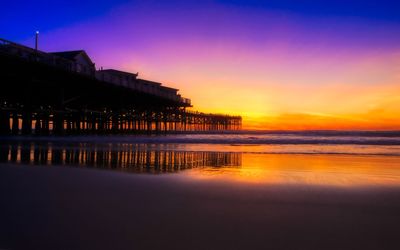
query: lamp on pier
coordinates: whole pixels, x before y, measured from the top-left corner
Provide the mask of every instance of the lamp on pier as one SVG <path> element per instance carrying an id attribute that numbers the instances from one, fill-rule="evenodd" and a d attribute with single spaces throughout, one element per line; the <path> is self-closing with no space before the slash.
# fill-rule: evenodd
<path id="1" fill-rule="evenodd" d="M 35 40 L 35 50 L 38 50 L 38 45 L 39 31 L 36 31 Z"/>

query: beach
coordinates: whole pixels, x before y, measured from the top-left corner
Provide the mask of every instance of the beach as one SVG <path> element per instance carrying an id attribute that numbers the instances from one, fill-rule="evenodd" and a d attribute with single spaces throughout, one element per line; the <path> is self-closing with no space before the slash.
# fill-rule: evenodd
<path id="1" fill-rule="evenodd" d="M 7 249 L 399 249 L 398 232 L 400 220 L 400 157 L 395 155 L 293 154 L 274 154 L 247 152 L 219 152 L 158 150 L 158 158 L 153 144 L 151 151 L 129 144 L 124 151 L 119 147 L 111 145 L 115 152 L 134 152 L 145 151 L 146 155 L 137 154 L 135 159 L 150 159 L 135 166 L 127 155 L 104 158 L 104 147 L 82 146 L 55 146 L 53 142 L 50 147 L 42 142 L 42 147 L 48 153 L 34 153 L 39 144 L 20 143 L 3 145 L 2 162 L 0 166 L 0 249 Z M 66 149 L 71 147 L 81 154 L 71 154 L 79 160 L 71 162 Z M 22 156 L 24 145 L 28 145 L 30 156 Z M 88 160 L 95 159 L 107 159 L 107 163 Z M 167 164 L 175 151 L 177 156 Z M 96 153 L 94 156 L 83 149 Z M 166 163 L 162 160 L 165 155 Z"/>

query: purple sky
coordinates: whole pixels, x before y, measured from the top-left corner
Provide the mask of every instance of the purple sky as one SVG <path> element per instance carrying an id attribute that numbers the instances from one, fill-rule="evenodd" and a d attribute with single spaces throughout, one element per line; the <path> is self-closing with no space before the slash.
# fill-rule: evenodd
<path id="1" fill-rule="evenodd" d="M 378 118 L 392 121 L 398 113 L 394 108 L 400 104 L 400 96 L 396 93 L 400 78 L 400 20 L 385 2 L 366 1 L 362 5 L 357 1 L 317 4 L 306 1 L 301 5 L 286 1 L 287 5 L 280 4 L 276 1 L 271 1 L 271 6 L 251 1 L 247 4 L 241 1 L 208 1 L 161 3 L 154 1 L 137 2 L 131 1 L 104 7 L 100 12 L 87 17 L 77 16 L 77 20 L 40 30 L 40 49 L 47 51 L 85 49 L 99 67 L 123 69 L 128 71 L 139 72 L 141 77 L 159 81 L 180 89 L 182 94 L 191 98 L 197 109 L 213 112 L 227 112 L 241 114 L 251 123 L 270 117 L 287 117 L 293 114 L 310 116 L 333 117 L 346 120 L 351 119 L 374 122 L 369 114 L 375 110 L 383 110 Z M 33 45 L 33 36 L 19 40 L 25 44 Z"/>

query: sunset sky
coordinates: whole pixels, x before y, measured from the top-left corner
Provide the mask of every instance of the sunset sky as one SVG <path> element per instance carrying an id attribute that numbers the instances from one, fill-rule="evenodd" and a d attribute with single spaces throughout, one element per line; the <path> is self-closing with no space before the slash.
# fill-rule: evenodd
<path id="1" fill-rule="evenodd" d="M 40 30 L 40 50 L 55 51 L 85 49 L 98 67 L 121 69 L 139 73 L 139 77 L 154 80 L 179 89 L 182 95 L 191 99 L 195 109 L 200 111 L 243 115 L 245 129 L 400 129 L 400 2 L 384 0 L 378 1 L 353 1 L 349 0 L 305 1 L 274 0 L 270 1 L 241 0 L 167 1 L 130 1 L 126 0 L 102 1 L 79 1 L 75 0 L 49 1 L 9 1 L 2 3 L 2 14 L 0 18 L 0 37 L 30 46 L 34 46 L 34 32 Z"/>

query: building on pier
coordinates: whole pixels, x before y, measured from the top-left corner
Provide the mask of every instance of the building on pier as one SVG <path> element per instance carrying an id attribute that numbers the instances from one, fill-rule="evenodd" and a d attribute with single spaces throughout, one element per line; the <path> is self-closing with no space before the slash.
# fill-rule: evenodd
<path id="1" fill-rule="evenodd" d="M 85 74 L 93 76 L 94 75 L 96 70 L 95 65 L 87 54 L 84 50 L 79 50 L 75 51 L 68 51 L 58 52 L 48 53 L 55 56 L 63 58 L 70 61 L 74 64 L 76 65 L 76 71 L 79 73 Z"/>
<path id="2" fill-rule="evenodd" d="M 0 39 L 0 52 L 18 56 L 27 60 L 40 62 L 77 73 L 90 76 L 107 83 L 128 88 L 136 91 L 154 95 L 174 101 L 183 103 L 190 106 L 190 99 L 184 98 L 179 94 L 177 89 L 165 86 L 158 82 L 137 78 L 138 73 L 125 72 L 123 71 L 112 69 L 101 69 L 96 71 L 95 64 L 84 50 L 54 52 L 48 53 L 37 50 L 2 39 Z"/>
<path id="3" fill-rule="evenodd" d="M 142 79 L 138 79 L 138 73 L 134 73 L 128 72 L 112 69 L 101 69 L 97 71 L 95 75 L 97 79 L 104 82 L 131 89 L 137 91 L 157 96 L 163 98 L 178 102 L 183 102 L 190 105 L 190 99 L 184 98 L 178 93 L 178 89 L 165 86 L 158 82 Z"/>
<path id="4" fill-rule="evenodd" d="M 131 88 L 135 88 L 136 84 L 136 81 L 138 74 L 111 69 L 101 69 L 97 71 L 96 71 L 95 75 L 98 80 L 114 84 L 120 86 Z"/>

